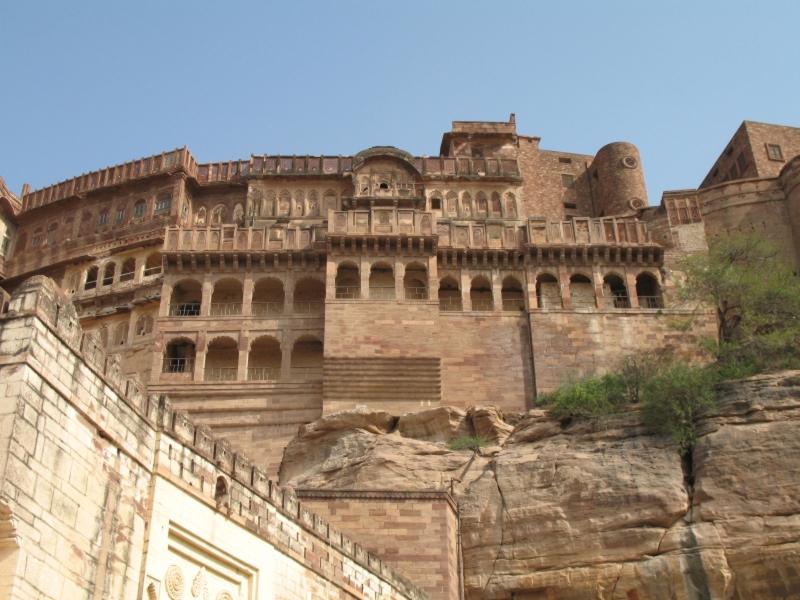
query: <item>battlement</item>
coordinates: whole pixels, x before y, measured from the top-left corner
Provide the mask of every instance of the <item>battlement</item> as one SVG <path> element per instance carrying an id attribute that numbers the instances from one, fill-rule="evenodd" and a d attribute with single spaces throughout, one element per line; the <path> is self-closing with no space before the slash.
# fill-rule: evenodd
<path id="1" fill-rule="evenodd" d="M 227 440 L 214 436 L 208 427 L 196 425 L 186 412 L 174 411 L 168 396 L 143 394 L 137 380 L 123 376 L 117 355 L 107 355 L 100 345 L 97 333 L 83 333 L 73 306 L 51 280 L 40 275 L 24 282 L 8 301 L 8 311 L 0 317 L 0 368 L 5 392 L 4 399 L 36 426 L 19 424 L 4 431 L 14 431 L 21 448 L 31 448 L 26 468 L 57 485 L 62 474 L 75 484 L 74 475 L 86 467 L 66 463 L 66 470 L 48 474 L 48 463 L 39 463 L 34 447 L 46 447 L 51 430 L 77 454 L 67 460 L 98 465 L 85 471 L 102 488 L 110 472 L 118 472 L 126 491 L 117 501 L 123 506 L 97 508 L 97 521 L 102 522 L 102 510 L 131 511 L 127 503 L 141 502 L 146 489 L 155 489 L 157 499 L 165 494 L 184 494 L 183 505 L 199 502 L 197 510 L 212 510 L 244 528 L 295 562 L 295 567 L 354 596 L 372 600 L 379 598 L 425 600 L 428 596 L 376 556 L 307 509 L 291 494 L 270 481 L 265 470 L 253 464 L 243 452 L 234 450 Z M 24 513 L 14 500 L 8 506 L 22 547 L 52 561 L 58 544 L 48 547 L 30 545 Z M 155 541 L 142 538 L 143 529 L 131 528 L 129 558 L 135 562 L 145 554 L 153 556 L 167 551 Z M 148 560 L 146 581 L 133 583 L 141 588 L 160 582 L 164 564 Z M 126 567 L 101 562 L 112 557 L 87 551 L 83 551 L 88 560 L 125 576 Z M 78 549 L 89 541 L 79 527 L 72 532 L 63 526 L 59 531 Z M 88 426 L 99 439 L 118 450 L 111 455 L 79 433 Z M 31 474 L 15 470 L 5 485 L 20 487 Z M 121 452 L 131 464 L 122 470 L 105 461 Z M 170 523 L 181 520 L 181 514 L 160 515 L 158 500 L 151 519 L 169 517 Z M 64 415 L 45 429 L 44 415 Z M 88 496 L 82 506 L 87 515 L 95 508 Z M 144 482 L 156 476 L 154 488 Z M 171 483 L 172 488 L 163 488 L 159 480 Z M 50 597 L 62 597 L 60 593 L 44 593 Z M 56 425 L 65 431 L 58 434 Z"/>

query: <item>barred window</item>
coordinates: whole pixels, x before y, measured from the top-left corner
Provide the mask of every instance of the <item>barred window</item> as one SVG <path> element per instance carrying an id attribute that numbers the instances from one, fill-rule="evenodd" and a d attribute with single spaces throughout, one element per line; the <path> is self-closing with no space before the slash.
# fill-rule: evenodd
<path id="1" fill-rule="evenodd" d="M 561 174 L 562 187 L 567 188 L 574 188 L 574 176 L 570 174 Z"/>
<path id="2" fill-rule="evenodd" d="M 783 156 L 782 151 L 780 145 L 776 144 L 767 144 L 768 155 L 769 159 L 774 160 L 783 160 Z"/>
<path id="3" fill-rule="evenodd" d="M 99 225 L 104 225 L 107 223 L 108 219 L 108 213 L 103 213 L 99 215 L 98 224 Z"/>

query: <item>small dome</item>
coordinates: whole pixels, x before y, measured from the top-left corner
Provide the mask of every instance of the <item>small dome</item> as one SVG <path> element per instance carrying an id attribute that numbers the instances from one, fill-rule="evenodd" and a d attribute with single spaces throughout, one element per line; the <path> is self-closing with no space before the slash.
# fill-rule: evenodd
<path id="1" fill-rule="evenodd" d="M 375 146 L 368 149 L 361 151 L 354 155 L 354 162 L 359 163 L 370 157 L 377 156 L 390 156 L 411 162 L 413 159 L 413 155 L 405 151 L 392 146 Z"/>

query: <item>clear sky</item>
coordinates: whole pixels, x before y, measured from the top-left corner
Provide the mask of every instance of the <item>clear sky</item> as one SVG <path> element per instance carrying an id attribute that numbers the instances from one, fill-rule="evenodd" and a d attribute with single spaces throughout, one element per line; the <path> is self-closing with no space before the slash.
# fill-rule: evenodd
<path id="1" fill-rule="evenodd" d="M 394 145 L 416 154 L 437 154 L 441 137 L 454 120 L 505 120 L 514 111 L 519 134 L 541 136 L 542 148 L 590 154 L 611 141 L 630 141 L 640 148 L 651 204 L 659 202 L 663 190 L 697 187 L 743 119 L 800 126 L 800 1 L 641 2 L 465 1 L 190 2 L 138 0 L 134 2 L 0 0 L 0 173 L 15 193 L 28 181 L 35 189 L 85 172 L 186 145 L 200 162 L 245 158 L 252 153 L 350 154 L 374 145 Z"/>

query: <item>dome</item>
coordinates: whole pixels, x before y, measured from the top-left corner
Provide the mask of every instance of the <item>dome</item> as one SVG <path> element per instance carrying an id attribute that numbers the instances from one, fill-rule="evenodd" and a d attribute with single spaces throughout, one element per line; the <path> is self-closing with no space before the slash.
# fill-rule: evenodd
<path id="1" fill-rule="evenodd" d="M 413 162 L 413 155 L 405 151 L 392 146 L 375 146 L 361 151 L 354 155 L 354 163 L 357 164 L 362 162 L 366 159 L 375 156 L 389 156 L 409 162 Z"/>

